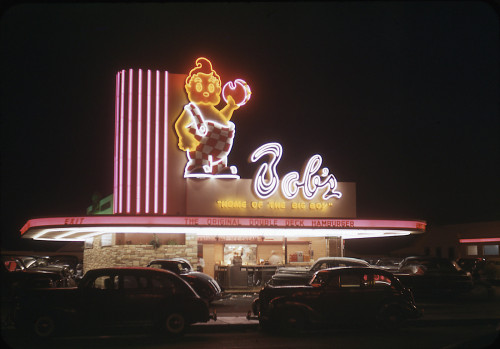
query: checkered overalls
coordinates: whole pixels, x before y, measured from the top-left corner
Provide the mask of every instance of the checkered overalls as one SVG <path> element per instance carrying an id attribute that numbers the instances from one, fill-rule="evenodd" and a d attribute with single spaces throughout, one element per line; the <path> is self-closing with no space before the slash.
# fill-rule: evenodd
<path id="1" fill-rule="evenodd" d="M 228 126 L 212 121 L 205 121 L 198 107 L 194 103 L 190 103 L 184 107 L 191 117 L 192 122 L 188 127 L 189 132 L 193 134 L 196 140 L 200 142 L 194 151 L 187 152 L 188 162 L 185 169 L 185 174 L 188 175 L 194 170 L 198 170 L 202 168 L 204 173 L 210 174 L 214 175 L 227 168 L 227 157 L 231 150 L 232 145 L 235 132 L 234 130 L 235 126 L 232 122 L 228 122 Z"/>

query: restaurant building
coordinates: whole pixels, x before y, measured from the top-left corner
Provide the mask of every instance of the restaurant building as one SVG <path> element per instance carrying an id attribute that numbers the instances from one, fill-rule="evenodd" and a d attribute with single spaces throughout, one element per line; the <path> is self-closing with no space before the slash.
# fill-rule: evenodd
<path id="1" fill-rule="evenodd" d="M 339 182 L 319 153 L 303 160 L 303 169 L 279 175 L 279 162 L 286 151 L 279 143 L 271 142 L 249 151 L 249 162 L 255 165 L 254 178 L 240 178 L 237 168 L 230 163 L 233 140 L 237 135 L 236 126 L 229 120 L 252 101 L 250 85 L 240 79 L 224 84 L 208 59 L 198 58 L 188 75 L 148 69 L 132 69 L 119 71 L 116 76 L 114 182 L 113 195 L 105 198 L 85 216 L 30 219 L 21 230 L 22 237 L 39 240 L 84 241 L 84 270 L 109 266 L 144 266 L 153 258 L 184 257 L 211 276 L 236 262 L 238 268 L 248 269 L 266 266 L 272 254 L 278 255 L 282 264 L 308 264 L 322 256 L 343 256 L 344 241 L 352 239 L 388 238 L 423 233 L 427 223 L 416 220 L 378 220 L 358 219 L 356 213 L 356 184 L 351 182 Z"/>

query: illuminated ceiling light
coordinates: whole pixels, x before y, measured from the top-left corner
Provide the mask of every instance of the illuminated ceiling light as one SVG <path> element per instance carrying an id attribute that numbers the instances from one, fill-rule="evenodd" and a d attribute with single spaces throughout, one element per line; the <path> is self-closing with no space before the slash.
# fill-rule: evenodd
<path id="1" fill-rule="evenodd" d="M 124 226 L 120 227 L 86 227 L 64 228 L 48 228 L 32 237 L 36 240 L 42 240 L 65 241 L 69 240 L 76 241 L 82 241 L 90 237 L 108 233 L 137 233 L 141 234 L 145 233 L 168 234 L 190 233 L 199 236 L 254 236 L 275 237 L 279 236 L 286 237 L 341 237 L 345 239 L 354 239 L 393 236 L 404 236 L 412 233 L 409 231 L 368 230 L 362 229 L 325 229 L 297 228 L 293 229 L 287 228 L 276 228 L 270 229 L 267 227 L 244 227 L 240 228 L 234 227 L 182 227 L 148 226 Z M 53 233 L 61 232 L 61 234 L 55 235 Z"/>

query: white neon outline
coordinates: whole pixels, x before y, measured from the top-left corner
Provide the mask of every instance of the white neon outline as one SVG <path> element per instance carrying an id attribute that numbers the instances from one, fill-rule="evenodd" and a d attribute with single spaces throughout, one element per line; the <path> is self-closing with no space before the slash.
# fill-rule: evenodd
<path id="1" fill-rule="evenodd" d="M 122 70 L 121 88 L 120 99 L 120 134 L 119 157 L 119 195 L 118 212 L 121 213 L 123 212 L 123 165 L 124 167 L 123 160 L 123 148 L 124 126 L 124 98 L 125 100 L 124 92 L 124 88 L 126 75 L 125 74 L 125 70 Z"/>
<path id="2" fill-rule="evenodd" d="M 222 89 L 222 96 L 225 102 L 227 103 L 226 90 L 228 87 L 231 91 L 235 91 L 237 87 L 237 85 L 240 85 L 243 89 L 245 91 L 245 95 L 243 99 L 244 100 L 237 104 L 238 107 L 245 105 L 248 102 L 250 98 L 252 93 L 250 88 L 248 84 L 244 80 L 240 79 L 236 79 L 234 82 L 230 81 L 225 84 Z"/>
<path id="3" fill-rule="evenodd" d="M 296 183 L 299 181 L 300 176 L 298 172 L 294 171 L 293 171 L 283 176 L 283 177 L 281 181 L 281 188 L 282 192 L 285 197 L 286 198 L 291 199 L 295 198 L 298 194 L 299 192 L 299 188 Z"/>
<path id="4" fill-rule="evenodd" d="M 184 178 L 201 178 L 199 179 L 206 178 L 220 178 L 225 179 L 223 178 L 230 179 L 239 179 L 240 177 L 239 175 L 235 174 L 214 174 L 206 173 L 204 174 L 185 174 Z"/>
<path id="5" fill-rule="evenodd" d="M 146 172 L 145 195 L 145 213 L 149 213 L 149 205 L 150 183 L 150 143 L 151 137 L 150 133 L 151 133 L 150 127 L 151 119 L 151 70 L 148 69 L 147 76 L 147 120 L 146 143 Z"/>
<path id="6" fill-rule="evenodd" d="M 295 171 L 290 172 L 284 176 L 281 181 L 281 193 L 287 199 L 293 199 L 301 192 L 305 200 L 312 200 L 321 190 L 325 190 L 322 196 L 323 200 L 327 200 L 331 198 L 342 198 L 342 193 L 337 190 L 337 180 L 333 174 L 329 174 L 329 168 L 320 169 L 322 162 L 322 157 L 317 154 L 311 157 L 303 168 L 301 175 Z M 261 146 L 251 154 L 249 161 L 255 162 L 265 155 L 269 155 L 270 159 L 268 163 L 263 163 L 255 173 L 253 180 L 253 189 L 255 194 L 262 199 L 266 199 L 273 195 L 277 190 L 280 183 L 280 179 L 277 173 L 276 168 L 282 156 L 282 147 L 279 143 L 271 142 Z"/>
<path id="7" fill-rule="evenodd" d="M 142 69 L 139 69 L 138 76 L 138 104 L 137 135 L 137 174 L 136 185 L 137 183 L 136 213 L 141 213 L 141 177 L 142 155 Z"/>
<path id="8" fill-rule="evenodd" d="M 276 168 L 282 156 L 282 147 L 279 143 L 271 142 L 272 143 L 267 143 L 261 146 L 251 154 L 250 159 L 251 162 L 256 162 L 262 157 L 266 155 L 270 156 L 269 164 L 265 162 L 259 167 L 254 176 L 253 182 L 253 188 L 256 195 L 262 199 L 266 199 L 275 193 L 279 185 L 279 177 L 277 173 Z"/>
<path id="9" fill-rule="evenodd" d="M 118 171 L 119 165 L 118 166 L 119 158 L 119 152 L 118 154 L 119 148 L 119 94 L 120 80 L 121 76 L 119 71 L 116 75 L 115 98 L 115 141 L 114 164 L 114 195 L 115 199 L 113 203 L 113 212 L 117 214 L 118 202 L 118 175 L 119 169 Z"/>
<path id="10" fill-rule="evenodd" d="M 164 134 L 163 138 L 164 142 L 163 157 L 163 214 L 167 214 L 167 168 L 168 170 L 167 163 L 168 163 L 167 158 L 167 153 L 168 131 L 168 126 L 167 128 L 168 122 L 168 73 L 169 72 L 165 71 L 165 78 L 164 101 Z"/>
<path id="11" fill-rule="evenodd" d="M 329 169 L 327 168 L 320 169 L 322 162 L 322 157 L 317 154 L 311 157 L 304 168 L 301 176 L 296 172 L 291 172 L 284 176 L 281 185 L 283 196 L 288 199 L 294 199 L 302 188 L 302 196 L 307 200 L 312 200 L 320 190 L 326 188 L 322 196 L 325 201 L 331 198 L 342 198 L 342 193 L 336 190 L 337 186 L 337 181 L 334 175 L 329 173 Z M 323 181 L 320 177 L 326 177 Z M 320 171 L 320 174 L 315 174 Z"/>
<path id="12" fill-rule="evenodd" d="M 132 96 L 133 90 L 133 70 L 129 68 L 129 80 L 128 103 L 128 127 L 127 134 L 128 132 L 127 139 L 127 185 L 126 192 L 127 190 L 126 207 L 126 212 L 130 214 L 131 208 L 131 171 L 132 165 L 131 167 L 132 157 L 132 120 L 133 94 Z"/>
<path id="13" fill-rule="evenodd" d="M 198 106 L 195 103 L 191 102 L 184 106 L 184 110 L 188 113 L 192 122 L 185 128 L 195 128 L 195 133 L 200 137 L 205 137 L 208 131 L 206 123 L 200 110 Z M 215 123 L 221 125 L 220 123 L 214 122 Z"/>
<path id="14" fill-rule="evenodd" d="M 156 94 L 155 113 L 155 152 L 154 185 L 154 213 L 157 214 L 158 212 L 158 190 L 159 190 L 158 186 L 159 164 L 159 113 L 160 115 L 159 106 L 159 101 L 160 97 L 159 93 L 160 87 L 160 74 L 159 70 L 156 70 L 156 91 L 155 96 Z"/>
<path id="15" fill-rule="evenodd" d="M 205 173 L 199 174 L 193 173 L 189 173 L 186 165 L 184 172 L 184 178 L 241 178 L 237 174 L 237 170 L 236 166 L 230 166 L 229 168 L 232 174 L 211 174 L 213 166 L 218 164 L 225 159 L 227 160 L 227 156 L 217 161 L 213 162 L 213 157 L 209 154 L 208 160 L 209 164 L 202 167 Z M 191 102 L 183 107 L 190 117 L 192 122 L 186 126 L 188 128 L 194 126 L 196 129 L 196 134 L 203 138 L 208 132 L 207 122 L 205 121 L 201 112 L 196 104 L 192 102 Z M 217 128 L 228 128 L 235 133 L 235 125 L 230 121 L 225 125 L 215 121 L 208 121 L 211 123 Z M 189 152 L 185 152 L 189 162 L 191 160 Z M 228 150 L 228 155 L 232 148 L 232 143 L 231 146 Z"/>

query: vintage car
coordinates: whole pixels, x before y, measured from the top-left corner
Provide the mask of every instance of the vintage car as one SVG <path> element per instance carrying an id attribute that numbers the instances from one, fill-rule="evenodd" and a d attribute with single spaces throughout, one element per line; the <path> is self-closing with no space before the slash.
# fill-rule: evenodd
<path id="1" fill-rule="evenodd" d="M 76 285 L 75 279 L 74 278 L 75 274 L 75 270 L 70 263 L 67 262 L 54 256 L 51 257 L 47 256 L 18 256 L 22 261 L 22 263 L 27 270 L 34 271 L 39 271 L 50 272 L 55 273 L 60 275 L 60 280 L 54 285 L 57 287 L 72 287 Z"/>
<path id="2" fill-rule="evenodd" d="M 470 272 L 473 278 L 475 284 L 479 284 L 488 285 L 500 285 L 500 258 L 461 258 L 457 260 L 457 262 L 461 269 L 467 272 Z"/>
<path id="3" fill-rule="evenodd" d="M 28 268 L 24 262 L 24 258 L 26 257 L 14 255 L 2 255 L 2 265 L 1 269 L 2 275 L 2 288 L 9 288 L 8 292 L 12 292 L 19 290 L 34 288 L 44 288 L 61 286 L 65 283 L 65 279 L 59 270 L 45 270 L 34 268 Z"/>
<path id="4" fill-rule="evenodd" d="M 336 267 L 355 266 L 370 266 L 369 263 L 361 259 L 345 257 L 321 257 L 310 267 L 288 267 L 278 268 L 268 283 L 275 286 L 284 285 L 303 285 L 308 284 L 315 272 L 324 269 Z"/>
<path id="5" fill-rule="evenodd" d="M 149 268 L 132 267 L 95 269 L 88 271 L 76 288 L 58 288 L 33 290 L 20 300 L 15 322 L 19 330 L 29 332 L 39 338 L 49 338 L 59 333 L 78 332 L 104 332 L 118 329 L 147 328 L 171 335 L 181 335 L 189 324 L 200 322 L 206 322 L 211 318 L 216 319 L 215 315 L 209 313 L 208 305 L 199 297 L 189 284 L 177 275 L 169 271 Z"/>
<path id="6" fill-rule="evenodd" d="M 263 329 L 273 329 L 298 331 L 313 324 L 342 326 L 346 324 L 361 324 L 374 323 L 382 327 L 399 327 L 405 320 L 419 317 L 422 313 L 416 306 L 411 291 L 403 286 L 392 273 L 374 267 L 337 267 L 316 272 L 308 285 L 284 286 L 267 285 L 260 291 L 259 296 L 253 303 L 252 310 L 256 314 Z"/>
<path id="7" fill-rule="evenodd" d="M 470 273 L 462 270 L 455 261 L 444 258 L 425 256 L 413 256 L 411 257 L 406 257 L 401 263 L 399 271 L 394 273 L 401 281 L 405 286 L 411 288 L 417 298 L 421 297 L 436 296 L 444 296 L 455 295 L 470 291 L 473 287 L 473 280 Z"/>
<path id="8" fill-rule="evenodd" d="M 18 256 L 6 255 L 2 255 L 2 264 L 0 267 L 1 283 L 1 310 L 2 328 L 14 325 L 13 320 L 17 306 L 18 298 L 31 289 L 40 288 L 51 288 L 63 282 L 60 273 L 51 271 L 33 270 L 26 268 L 22 261 Z"/>
<path id="9" fill-rule="evenodd" d="M 378 259 L 374 261 L 373 266 L 386 270 L 390 272 L 395 272 L 399 271 L 400 265 L 402 261 L 402 258 L 384 257 L 382 258 L 378 258 Z"/>
<path id="10" fill-rule="evenodd" d="M 222 298 L 222 290 L 221 288 L 215 279 L 208 275 L 203 273 L 194 271 L 192 266 L 186 259 L 180 258 L 173 258 L 169 259 L 157 259 L 150 262 L 146 267 L 163 269 L 171 271 L 177 274 L 190 284 L 200 296 L 203 299 L 210 303 L 211 302 Z"/>

